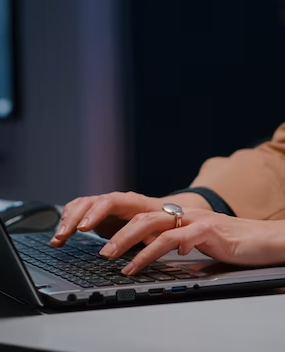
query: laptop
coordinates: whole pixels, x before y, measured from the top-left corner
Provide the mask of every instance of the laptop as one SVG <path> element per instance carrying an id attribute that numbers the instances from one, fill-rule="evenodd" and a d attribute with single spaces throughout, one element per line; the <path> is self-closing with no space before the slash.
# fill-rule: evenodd
<path id="1" fill-rule="evenodd" d="M 268 288 L 285 286 L 285 267 L 281 266 L 277 267 L 254 269 L 223 264 L 206 257 L 200 259 L 188 257 L 165 257 L 151 264 L 135 276 L 129 277 L 123 275 L 119 272 L 130 260 L 135 253 L 131 251 L 117 259 L 107 259 L 98 253 L 107 241 L 94 234 L 77 232 L 62 248 L 53 248 L 48 244 L 55 232 L 51 231 L 37 233 L 9 234 L 2 221 L 0 219 L 0 291 L 16 299 L 33 307 L 49 306 L 53 307 L 88 306 L 100 306 L 134 304 L 139 301 L 148 302 L 153 297 L 164 300 L 168 297 L 177 300 L 194 292 L 210 292 L 221 291 L 231 288 L 248 287 L 255 288 L 264 287 Z"/>

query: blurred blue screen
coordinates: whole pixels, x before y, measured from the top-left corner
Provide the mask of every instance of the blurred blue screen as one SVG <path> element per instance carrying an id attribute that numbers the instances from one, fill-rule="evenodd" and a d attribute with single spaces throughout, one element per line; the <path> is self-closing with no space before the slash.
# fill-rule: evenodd
<path id="1" fill-rule="evenodd" d="M 0 0 L 0 118 L 4 119 L 10 116 L 14 109 L 14 75 L 13 68 L 14 68 L 13 61 L 13 41 L 12 18 L 12 0 Z"/>

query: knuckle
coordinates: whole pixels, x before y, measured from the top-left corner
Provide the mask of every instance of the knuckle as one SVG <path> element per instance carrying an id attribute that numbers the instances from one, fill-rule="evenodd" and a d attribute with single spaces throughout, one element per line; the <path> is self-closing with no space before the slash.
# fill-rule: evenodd
<path id="1" fill-rule="evenodd" d="M 71 211 L 74 207 L 78 207 L 79 205 L 83 205 L 92 206 L 95 200 L 94 197 L 90 196 L 88 197 L 79 197 L 66 204 L 64 208 L 63 213 L 66 214 L 66 213 Z"/>
<path id="2" fill-rule="evenodd" d="M 76 198 L 70 202 L 65 205 L 65 208 L 68 209 L 69 209 L 75 205 L 77 205 L 83 201 L 87 198 L 89 197 L 78 197 Z"/>
<path id="3" fill-rule="evenodd" d="M 208 159 L 202 164 L 202 166 L 200 170 L 202 171 L 206 168 L 216 167 L 221 165 L 222 162 L 225 162 L 223 161 L 227 159 L 224 157 L 213 157 Z"/>
<path id="4" fill-rule="evenodd" d="M 147 214 L 149 213 L 139 213 L 135 215 L 134 214 L 133 220 L 132 218 L 133 223 L 140 222 L 138 221 L 143 221 L 147 219 L 149 215 Z"/>
<path id="5" fill-rule="evenodd" d="M 139 198 L 143 195 L 141 195 L 133 191 L 129 191 L 125 193 L 128 197 L 137 199 L 138 198 Z"/>
<path id="6" fill-rule="evenodd" d="M 110 198 L 117 197 L 121 195 L 122 193 L 123 192 L 114 191 L 112 192 L 111 192 L 107 194 L 104 195 L 106 195 Z"/>
<path id="7" fill-rule="evenodd" d="M 162 236 L 160 236 L 162 241 L 166 243 L 173 242 L 174 242 L 174 238 L 172 232 L 170 231 L 165 231 L 165 232 L 160 235 Z"/>
<path id="8" fill-rule="evenodd" d="M 110 194 L 103 194 L 99 196 L 98 201 L 100 202 L 107 203 L 109 203 L 107 204 L 112 203 L 112 195 Z"/>
<path id="9" fill-rule="evenodd" d="M 77 204 L 81 202 L 83 202 L 81 201 L 85 198 L 83 197 L 76 197 L 78 198 L 74 199 L 74 201 L 70 202 L 76 204 Z"/>
<path id="10" fill-rule="evenodd" d="M 149 222 L 147 223 L 153 222 L 157 220 L 157 215 L 154 213 L 149 212 L 145 212 L 143 213 L 139 213 L 135 215 L 134 215 L 133 219 L 133 223 L 144 221 L 142 222 Z"/>
<path id="11" fill-rule="evenodd" d="M 141 194 L 137 193 L 133 191 L 129 191 L 125 193 L 127 194 L 126 195 L 131 199 L 135 201 L 143 201 L 145 198 L 145 196 Z"/>
<path id="12" fill-rule="evenodd" d="M 127 195 L 131 197 L 135 196 L 138 194 L 136 192 L 132 191 L 127 191 L 126 194 Z"/>
<path id="13" fill-rule="evenodd" d="M 189 239 L 188 233 L 183 233 L 180 237 L 180 245 L 183 247 L 186 245 Z"/>
<path id="14" fill-rule="evenodd" d="M 199 228 L 199 229 L 202 233 L 206 233 L 211 232 L 213 231 L 213 227 L 215 227 L 211 224 L 206 222 L 199 222 L 201 223 L 197 223 L 197 225 Z"/>
<path id="15" fill-rule="evenodd" d="M 63 213 L 63 214 L 68 212 L 72 207 L 73 204 L 74 203 L 70 202 L 68 203 L 64 206 Z"/>

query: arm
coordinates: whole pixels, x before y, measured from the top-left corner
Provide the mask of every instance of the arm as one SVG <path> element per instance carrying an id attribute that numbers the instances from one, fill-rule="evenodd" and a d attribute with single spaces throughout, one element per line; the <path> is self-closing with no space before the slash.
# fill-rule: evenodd
<path id="1" fill-rule="evenodd" d="M 197 177 L 190 186 L 192 187 L 203 186 L 213 190 L 222 197 L 239 217 L 255 219 L 285 219 L 285 122 L 275 132 L 271 141 L 262 144 L 252 149 L 239 150 L 227 158 L 218 157 L 209 159 L 203 164 Z"/>
<path id="2" fill-rule="evenodd" d="M 276 131 L 271 141 L 252 149 L 239 150 L 227 158 L 213 158 L 206 161 L 202 166 L 198 175 L 191 185 L 193 187 L 201 186 L 211 189 L 221 196 L 233 210 L 238 217 L 254 219 L 285 219 L 285 122 Z M 190 193 L 183 193 L 172 195 L 162 198 L 152 198 L 131 192 L 125 193 L 114 192 L 106 195 L 78 198 L 67 204 L 64 209 L 62 225 L 51 244 L 55 246 L 61 245 L 78 229 L 82 231 L 88 231 L 95 228 L 97 233 L 105 237 L 109 238 L 137 214 L 160 211 L 163 203 L 175 203 L 183 207 L 189 207 L 193 209 L 198 209 L 212 210 L 209 204 L 201 195 Z"/>

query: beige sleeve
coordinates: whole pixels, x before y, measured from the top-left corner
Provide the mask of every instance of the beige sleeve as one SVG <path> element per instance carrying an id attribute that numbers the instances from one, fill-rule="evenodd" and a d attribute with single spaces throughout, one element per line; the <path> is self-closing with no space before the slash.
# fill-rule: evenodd
<path id="1" fill-rule="evenodd" d="M 204 186 L 213 190 L 222 197 L 239 217 L 255 219 L 285 219 L 285 123 L 283 123 L 275 132 L 271 141 L 262 144 L 252 149 L 245 149 L 237 151 L 229 157 L 217 157 L 209 159 L 203 164 L 198 175 L 190 186 Z"/>

